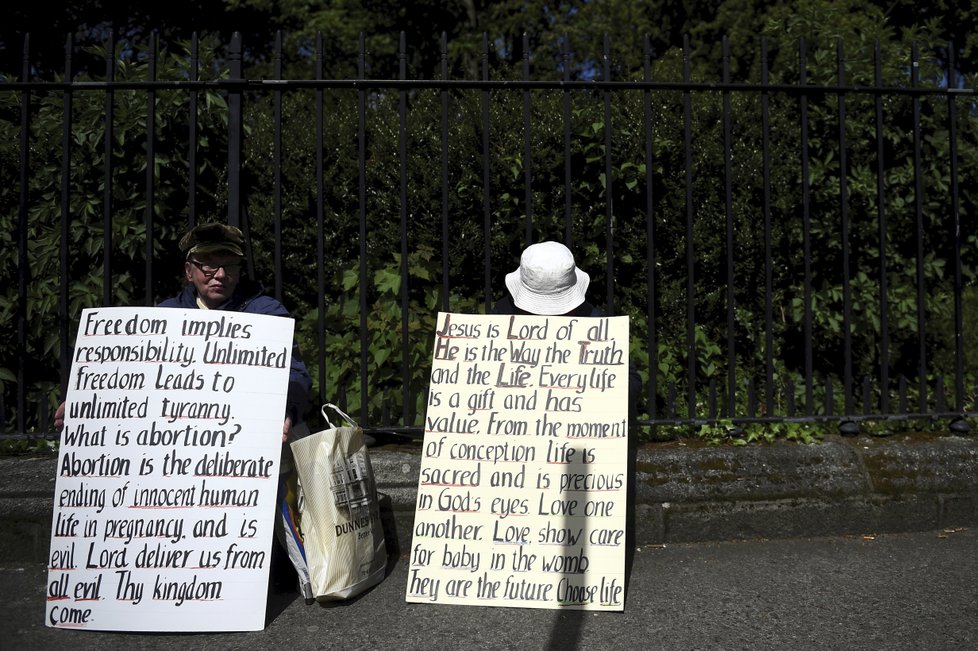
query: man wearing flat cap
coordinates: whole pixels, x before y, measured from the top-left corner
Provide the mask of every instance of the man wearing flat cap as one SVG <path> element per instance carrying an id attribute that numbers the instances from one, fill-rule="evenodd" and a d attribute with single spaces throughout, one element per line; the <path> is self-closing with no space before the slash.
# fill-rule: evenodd
<path id="1" fill-rule="evenodd" d="M 170 307 L 233 311 L 289 317 L 288 311 L 278 300 L 266 295 L 258 282 L 242 277 L 245 258 L 245 246 L 243 234 L 238 228 L 220 223 L 206 223 L 194 227 L 183 236 L 178 244 L 184 256 L 184 274 L 187 284 L 181 293 L 160 303 L 159 307 Z M 295 522 L 291 506 L 290 482 L 288 446 L 283 446 L 283 457 L 274 524 L 275 536 L 279 543 L 273 550 L 271 574 L 276 586 L 298 579 L 299 591 L 308 598 L 311 592 L 308 570 L 301 556 L 293 556 Z M 299 422 L 306 407 L 311 385 L 311 379 L 299 353 L 298 345 L 293 341 L 290 372 L 282 437 L 284 443 L 293 425 Z M 286 569 L 291 565 L 294 571 Z"/>
<path id="2" fill-rule="evenodd" d="M 164 307 L 233 311 L 289 317 L 288 311 L 277 299 L 264 295 L 260 283 L 242 277 L 245 257 L 243 234 L 238 228 L 220 223 L 205 223 L 190 229 L 178 243 L 184 258 L 184 274 L 188 285 L 175 297 L 163 301 L 157 306 Z M 282 554 L 292 562 L 294 570 L 288 577 L 289 582 L 298 578 L 300 591 L 308 598 L 311 589 L 305 561 L 293 559 L 289 541 L 294 525 L 288 503 L 288 473 L 282 471 L 286 464 L 283 456 L 278 499 L 276 505 L 275 534 L 281 545 L 274 547 L 271 565 L 273 577 L 277 585 L 281 584 L 283 571 L 288 572 L 288 562 L 279 559 Z M 300 422 L 306 408 L 311 385 L 311 379 L 299 353 L 297 344 L 293 341 L 289 382 L 281 439 L 284 444 L 293 425 Z M 60 432 L 64 424 L 64 402 L 56 410 L 54 426 Z M 283 455 L 288 449 L 283 444 Z"/>
<path id="3" fill-rule="evenodd" d="M 196 226 L 186 233 L 178 244 L 184 255 L 184 274 L 188 284 L 178 296 L 160 302 L 159 307 L 194 308 L 244 312 L 288 317 L 289 313 L 279 301 L 264 294 L 261 285 L 254 280 L 242 278 L 242 269 L 245 256 L 243 234 L 238 228 L 220 223 L 209 223 Z M 298 422 L 305 410 L 311 385 L 311 379 L 300 356 L 297 345 L 294 341 L 287 399 L 287 406 L 282 435 L 284 441 L 292 425 Z"/>

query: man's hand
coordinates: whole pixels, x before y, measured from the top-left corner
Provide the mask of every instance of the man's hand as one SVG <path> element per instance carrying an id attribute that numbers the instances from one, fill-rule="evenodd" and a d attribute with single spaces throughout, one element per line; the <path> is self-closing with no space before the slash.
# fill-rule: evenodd
<path id="1" fill-rule="evenodd" d="M 54 417 L 54 426 L 56 432 L 60 433 L 64 425 L 65 403 L 61 402 L 57 408 Z"/>
<path id="2" fill-rule="evenodd" d="M 286 416 L 284 422 L 282 433 L 282 440 L 283 444 L 286 440 L 292 425 L 292 420 L 290 416 Z"/>

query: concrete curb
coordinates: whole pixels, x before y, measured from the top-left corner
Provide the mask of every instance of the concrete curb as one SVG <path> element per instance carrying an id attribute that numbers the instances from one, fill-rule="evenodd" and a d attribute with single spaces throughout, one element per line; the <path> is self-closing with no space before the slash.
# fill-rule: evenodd
<path id="1" fill-rule="evenodd" d="M 785 442 L 771 445 L 711 447 L 679 442 L 647 445 L 638 450 L 634 461 L 634 541 L 637 546 L 686 542 L 920 531 L 978 525 L 978 438 L 921 434 L 917 436 L 832 438 L 810 446 Z M 5 560 L 47 562 L 56 468 L 56 457 L 0 458 L 0 553 Z M 421 456 L 417 447 L 383 446 L 369 450 L 378 487 L 396 522 L 399 546 L 405 550 L 410 544 Z"/>

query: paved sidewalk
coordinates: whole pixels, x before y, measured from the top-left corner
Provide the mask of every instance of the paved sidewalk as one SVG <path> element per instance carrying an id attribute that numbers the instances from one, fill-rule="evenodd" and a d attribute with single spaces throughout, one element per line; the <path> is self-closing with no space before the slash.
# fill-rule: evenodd
<path id="1" fill-rule="evenodd" d="M 978 648 L 978 528 L 922 533 L 718 543 L 690 543 L 640 548 L 635 552 L 623 612 L 594 612 L 406 603 L 407 559 L 398 558 L 386 580 L 356 600 L 327 607 L 305 604 L 293 594 L 271 594 L 267 628 L 245 633 L 155 634 L 62 630 L 44 627 L 46 569 L 42 563 L 0 563 L 0 594 L 6 611 L 0 621 L 0 648 L 13 650 L 132 651 L 288 650 L 341 649 L 345 651 L 389 649 L 403 650 L 490 649 L 574 651 L 610 649 L 800 651 L 832 649 L 941 651 Z"/>

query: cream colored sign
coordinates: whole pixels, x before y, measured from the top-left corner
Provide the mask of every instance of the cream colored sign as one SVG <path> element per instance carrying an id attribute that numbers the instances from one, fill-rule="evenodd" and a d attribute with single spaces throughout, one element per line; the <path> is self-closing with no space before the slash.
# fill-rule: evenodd
<path id="1" fill-rule="evenodd" d="M 624 599 L 625 518 L 627 473 L 628 317 L 584 318 L 440 313 L 436 333 L 406 599 L 411 602 L 540 608 L 623 610 Z"/>

